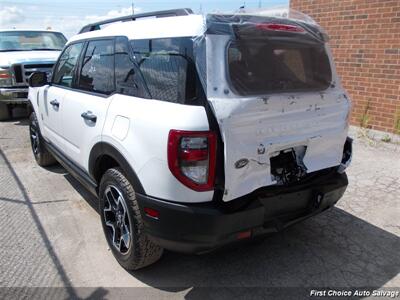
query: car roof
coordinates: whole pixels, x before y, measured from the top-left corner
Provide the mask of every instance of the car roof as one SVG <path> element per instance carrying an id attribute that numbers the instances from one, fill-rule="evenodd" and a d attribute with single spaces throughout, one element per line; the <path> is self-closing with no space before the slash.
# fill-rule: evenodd
<path id="1" fill-rule="evenodd" d="M 94 38 L 117 36 L 126 36 L 129 40 L 140 39 L 148 39 L 174 37 L 195 37 L 204 34 L 205 28 L 205 21 L 203 15 L 192 15 L 194 14 L 186 16 L 180 16 L 164 18 L 145 18 L 134 21 L 129 21 L 110 24 L 106 27 L 102 29 L 84 33 L 73 36 L 68 42 L 69 43 L 76 41 Z"/>

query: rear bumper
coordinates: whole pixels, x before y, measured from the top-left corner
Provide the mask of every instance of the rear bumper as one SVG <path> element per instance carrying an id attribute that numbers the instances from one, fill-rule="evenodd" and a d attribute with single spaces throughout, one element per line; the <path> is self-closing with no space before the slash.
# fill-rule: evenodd
<path id="1" fill-rule="evenodd" d="M 164 248 L 174 251 L 192 253 L 200 253 L 209 251 L 239 240 L 239 236 L 246 237 L 251 230 L 251 238 L 261 235 L 279 231 L 295 223 L 317 214 L 335 205 L 345 192 L 348 182 L 346 174 L 340 174 L 334 171 L 327 174 L 314 176 L 311 180 L 288 187 L 275 187 L 259 190 L 249 195 L 250 201 L 241 209 L 229 212 L 228 208 L 220 207 L 213 203 L 201 204 L 179 204 L 161 200 L 138 194 L 137 198 L 144 221 L 146 232 L 154 242 Z M 159 219 L 154 219 L 144 213 L 144 207 L 152 208 L 159 211 Z"/>
<path id="2" fill-rule="evenodd" d="M 19 88 L 0 88 L 0 102 L 7 103 L 11 103 L 15 104 L 26 103 L 28 102 L 28 88 L 26 87 L 23 87 Z"/>

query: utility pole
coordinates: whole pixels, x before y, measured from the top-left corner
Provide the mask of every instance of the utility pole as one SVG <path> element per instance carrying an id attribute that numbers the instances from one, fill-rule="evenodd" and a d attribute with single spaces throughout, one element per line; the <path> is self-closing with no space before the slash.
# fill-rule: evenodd
<path id="1" fill-rule="evenodd" d="M 258 8 L 261 8 L 262 6 L 262 0 L 259 0 Z"/>
<path id="2" fill-rule="evenodd" d="M 132 1 L 131 5 L 132 11 L 132 15 L 134 15 L 134 2 Z"/>
<path id="3" fill-rule="evenodd" d="M 203 13 L 202 4 L 200 4 L 199 10 L 199 14 L 202 14 Z"/>

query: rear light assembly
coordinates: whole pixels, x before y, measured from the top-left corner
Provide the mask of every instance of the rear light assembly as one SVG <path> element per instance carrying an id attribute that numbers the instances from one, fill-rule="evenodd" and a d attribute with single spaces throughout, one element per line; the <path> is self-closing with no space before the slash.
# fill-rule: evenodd
<path id="1" fill-rule="evenodd" d="M 261 30 L 272 31 L 288 32 L 299 33 L 304 33 L 305 31 L 302 27 L 293 25 L 282 24 L 272 23 L 261 23 L 256 25 L 256 28 Z"/>
<path id="2" fill-rule="evenodd" d="M 169 168 L 173 175 L 183 184 L 193 190 L 198 191 L 209 191 L 214 189 L 215 172 L 216 164 L 216 133 L 209 131 L 205 132 L 191 131 L 172 130 L 169 132 L 168 145 L 168 162 Z"/>

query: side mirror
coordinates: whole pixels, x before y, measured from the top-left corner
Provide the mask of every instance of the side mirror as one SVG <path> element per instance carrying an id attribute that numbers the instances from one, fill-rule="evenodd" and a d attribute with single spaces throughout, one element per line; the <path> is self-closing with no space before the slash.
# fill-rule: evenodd
<path id="1" fill-rule="evenodd" d="M 35 72 L 31 74 L 28 81 L 30 87 L 41 87 L 47 84 L 48 84 L 47 74 L 44 72 Z"/>

